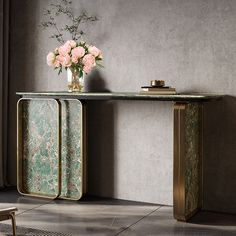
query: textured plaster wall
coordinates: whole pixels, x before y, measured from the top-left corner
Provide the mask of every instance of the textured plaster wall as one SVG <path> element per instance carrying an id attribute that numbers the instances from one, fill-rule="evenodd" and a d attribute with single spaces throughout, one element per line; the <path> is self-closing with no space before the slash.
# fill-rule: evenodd
<path id="1" fill-rule="evenodd" d="M 216 92 L 230 95 L 221 102 L 207 104 L 205 110 L 204 129 L 204 208 L 217 211 L 236 212 L 236 98 L 236 1 L 232 0 L 87 0 L 74 1 L 74 11 L 86 8 L 88 12 L 100 16 L 100 21 L 88 28 L 86 38 L 104 51 L 104 69 L 94 73 L 87 87 L 94 90 L 106 89 L 112 91 L 139 91 L 140 87 L 153 79 L 163 79 L 168 84 L 177 88 L 178 92 Z M 89 117 L 89 193 L 104 196 L 110 196 L 118 198 L 166 204 L 172 204 L 172 161 L 173 151 L 172 142 L 173 138 L 172 103 L 168 102 L 151 102 L 121 101 L 104 103 L 98 102 L 90 102 Z M 41 19 L 43 8 L 47 6 L 48 0 L 33 1 L 28 0 L 21 1 L 11 0 L 11 31 L 10 110 L 11 118 L 9 126 L 9 168 L 11 172 L 10 181 L 15 183 L 15 104 L 17 99 L 14 94 L 16 90 L 66 90 L 65 73 L 58 77 L 56 73 L 45 64 L 45 57 L 48 51 L 57 46 L 55 42 L 48 39 L 49 33 L 44 32 L 37 27 Z"/>

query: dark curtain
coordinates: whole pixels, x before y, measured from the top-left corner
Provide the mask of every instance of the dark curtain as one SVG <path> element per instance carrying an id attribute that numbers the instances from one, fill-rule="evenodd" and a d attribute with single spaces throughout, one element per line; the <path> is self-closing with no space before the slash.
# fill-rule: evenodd
<path id="1" fill-rule="evenodd" d="M 6 172 L 7 168 L 7 128 L 8 126 L 7 122 L 8 118 L 7 116 L 8 112 L 8 75 L 9 57 L 8 59 L 9 51 L 9 0 L 0 0 L 0 187 L 2 188 L 6 186 L 7 184 Z"/>

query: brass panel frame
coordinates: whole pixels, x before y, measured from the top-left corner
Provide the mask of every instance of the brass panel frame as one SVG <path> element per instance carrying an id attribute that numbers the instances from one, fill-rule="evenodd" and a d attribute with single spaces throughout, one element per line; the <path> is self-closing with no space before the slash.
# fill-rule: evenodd
<path id="1" fill-rule="evenodd" d="M 17 189 L 20 194 L 27 196 L 41 197 L 49 199 L 55 199 L 60 195 L 61 191 L 61 133 L 60 129 L 61 125 L 61 119 L 60 115 L 61 111 L 61 106 L 58 100 L 50 98 L 51 99 L 31 98 L 22 98 L 18 100 L 17 105 Z M 23 142 L 22 137 L 23 133 L 22 126 L 23 117 L 22 119 L 22 108 L 23 102 L 28 101 L 33 101 L 31 100 L 41 101 L 43 100 L 48 101 L 52 101 L 56 102 L 57 106 L 57 114 L 58 120 L 57 124 L 58 130 L 58 136 L 57 140 L 58 146 L 58 190 L 56 195 L 54 196 L 47 195 L 43 194 L 29 193 L 24 192 L 22 185 L 23 174 L 22 165 Z"/>
<path id="2" fill-rule="evenodd" d="M 81 113 L 81 122 L 82 138 L 82 144 L 81 148 L 82 152 L 82 163 L 81 161 L 82 169 L 82 193 L 80 197 L 76 198 L 72 198 L 60 196 L 57 197 L 60 199 L 78 201 L 87 191 L 87 138 L 86 133 L 87 135 L 86 126 L 86 106 L 80 100 L 76 99 L 59 99 L 62 101 L 75 101 L 79 102 L 82 108 Z M 61 113 L 60 114 L 61 116 Z M 62 137 L 61 138 L 62 140 Z"/>
<path id="3" fill-rule="evenodd" d="M 199 181 L 198 204 L 197 208 L 192 211 L 193 212 L 188 212 L 186 208 L 186 175 L 185 177 L 186 169 L 186 149 L 187 149 L 185 141 L 186 139 L 185 127 L 186 117 L 186 110 L 189 103 L 175 103 L 174 106 L 174 162 L 173 185 L 173 192 L 174 214 L 174 218 L 180 221 L 186 221 L 192 217 L 198 210 L 202 208 L 202 192 L 203 184 L 202 169 L 203 147 L 202 149 L 203 142 L 202 137 L 203 139 L 203 124 L 202 126 L 203 118 L 203 105 L 198 103 L 195 104 L 198 106 L 198 116 L 199 128 L 198 132 L 199 136 L 198 135 L 199 140 L 198 153 L 199 167 L 198 165 Z"/>

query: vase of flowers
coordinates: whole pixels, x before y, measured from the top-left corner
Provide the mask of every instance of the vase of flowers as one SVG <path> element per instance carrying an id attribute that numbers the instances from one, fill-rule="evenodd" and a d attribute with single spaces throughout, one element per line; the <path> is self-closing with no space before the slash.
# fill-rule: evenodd
<path id="1" fill-rule="evenodd" d="M 47 56 L 47 64 L 55 68 L 53 69 L 58 69 L 58 74 L 62 73 L 63 68 L 67 70 L 68 92 L 83 92 L 84 88 L 84 79 L 85 75 L 90 73 L 92 69 L 96 66 L 101 66 L 98 62 L 102 60 L 102 51 L 96 47 L 88 44 L 86 42 L 82 41 L 78 43 L 73 40 L 69 40 L 58 48 L 56 48 L 53 52 L 49 52 Z"/>
<path id="2" fill-rule="evenodd" d="M 102 60 L 102 53 L 99 49 L 94 46 L 90 45 L 83 41 L 79 42 L 85 34 L 82 25 L 86 23 L 86 28 L 90 22 L 91 23 L 98 21 L 97 16 L 90 15 L 84 10 L 78 15 L 75 14 L 73 6 L 72 0 L 59 0 L 55 3 L 51 3 L 47 9 L 44 9 L 44 14 L 45 19 L 41 22 L 40 26 L 44 29 L 48 29 L 52 34 L 50 38 L 54 39 L 62 45 L 53 51 L 48 53 L 47 57 L 47 61 L 48 65 L 53 67 L 54 69 L 58 70 L 58 74 L 60 74 L 64 68 L 67 72 L 68 88 L 68 92 L 82 92 L 84 88 L 84 79 L 86 74 L 90 73 L 92 69 L 96 66 L 103 66 L 98 63 Z M 57 23 L 57 19 L 62 17 L 59 22 L 66 20 L 64 26 Z M 71 40 L 66 41 L 64 36 L 68 37 L 69 32 Z"/>

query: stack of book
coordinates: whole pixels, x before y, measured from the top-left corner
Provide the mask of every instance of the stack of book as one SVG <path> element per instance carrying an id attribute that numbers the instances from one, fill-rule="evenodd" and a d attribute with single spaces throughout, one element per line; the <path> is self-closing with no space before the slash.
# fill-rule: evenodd
<path id="1" fill-rule="evenodd" d="M 176 94 L 176 89 L 171 87 L 164 86 L 160 85 L 152 85 L 153 83 L 152 84 L 153 80 L 152 82 L 151 80 L 151 86 L 145 86 L 141 87 L 141 89 L 140 93 L 145 94 L 161 94 L 165 95 L 163 94 L 169 95 Z M 160 84 L 160 82 L 162 82 L 163 84 L 164 85 L 164 82 L 165 81 L 153 81 L 156 82 L 156 84 Z"/>
<path id="2" fill-rule="evenodd" d="M 175 88 L 167 87 L 153 87 L 144 86 L 140 88 L 142 89 L 141 90 L 140 93 L 149 94 L 168 94 L 166 95 L 176 94 L 176 90 Z"/>

